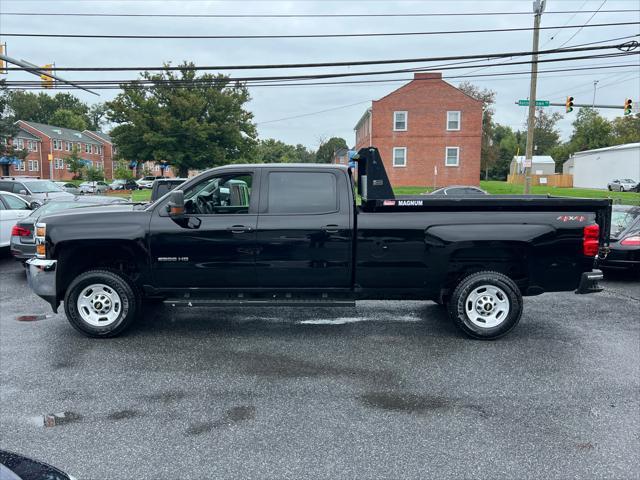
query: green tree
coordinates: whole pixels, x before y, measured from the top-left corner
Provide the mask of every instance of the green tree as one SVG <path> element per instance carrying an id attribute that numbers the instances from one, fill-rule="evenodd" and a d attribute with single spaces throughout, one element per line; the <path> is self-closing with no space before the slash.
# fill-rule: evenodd
<path id="1" fill-rule="evenodd" d="M 563 118 L 559 112 L 548 113 L 543 109 L 538 109 L 536 116 L 534 131 L 534 147 L 535 145 L 534 155 L 549 155 L 553 148 L 560 144 L 560 134 L 557 128 L 557 122 Z"/>
<path id="2" fill-rule="evenodd" d="M 81 131 L 87 129 L 87 123 L 85 119 L 82 115 L 78 114 L 71 110 L 65 109 L 58 109 L 52 115 L 47 123 L 57 126 Z"/>
<path id="3" fill-rule="evenodd" d="M 10 97 L 5 84 L 5 80 L 0 80 L 0 156 L 6 156 L 24 159 L 28 153 L 27 149 L 20 150 L 9 144 L 5 144 L 5 140 L 13 137 L 17 133 L 18 129 L 15 123 L 16 119 L 10 108 Z M 9 175 L 9 164 L 3 164 L 1 174 L 4 175 Z"/>
<path id="4" fill-rule="evenodd" d="M 106 123 L 106 119 L 108 111 L 106 104 L 102 103 L 97 103 L 90 106 L 88 113 L 87 115 L 88 119 L 87 129 L 95 131 L 102 131 L 102 130 Z"/>
<path id="5" fill-rule="evenodd" d="M 73 174 L 73 179 L 82 179 L 85 166 L 80 156 L 79 151 L 76 145 L 74 143 L 71 153 L 65 157 L 65 162 L 68 166 L 68 170 Z"/>
<path id="6" fill-rule="evenodd" d="M 52 95 L 42 92 L 38 93 L 16 90 L 9 93 L 8 104 L 16 119 L 20 119 L 80 130 L 87 128 L 91 130 L 99 130 L 106 124 L 106 106 L 102 103 L 97 103 L 90 106 L 75 96 L 69 93 L 59 93 Z"/>
<path id="7" fill-rule="evenodd" d="M 573 123 L 574 131 L 570 141 L 573 152 L 601 148 L 612 145 L 612 127 L 610 122 L 602 116 L 593 108 L 586 107 L 579 110 L 576 119 Z"/>
<path id="8" fill-rule="evenodd" d="M 311 163 L 315 161 L 315 153 L 310 151 L 304 146 L 300 144 L 296 145 L 290 145 L 278 140 L 272 139 L 258 140 L 258 142 L 255 148 L 253 158 L 256 162 L 261 163 Z"/>
<path id="9" fill-rule="evenodd" d="M 207 74 L 197 76 L 192 64 L 185 63 L 178 72 L 167 70 L 158 74 L 144 72 L 141 77 L 150 84 L 144 85 L 138 82 L 121 86 L 123 90 L 113 101 L 107 103 L 109 120 L 118 125 L 110 132 L 119 149 L 119 157 L 140 162 L 149 161 L 165 161 L 176 169 L 180 176 L 186 176 L 189 169 L 202 169 L 248 159 L 255 142 L 256 132 L 251 113 L 244 108 L 250 97 L 246 86 L 239 83 L 232 84 L 227 76 Z"/>
<path id="10" fill-rule="evenodd" d="M 482 89 L 469 82 L 461 82 L 457 88 L 474 99 L 482 101 L 483 105 L 482 131 L 481 154 L 481 168 L 485 173 L 485 179 L 488 179 L 490 169 L 497 160 L 499 156 L 498 147 L 494 140 L 494 130 L 495 126 L 493 121 L 495 100 L 496 92 L 487 88 Z"/>
<path id="11" fill-rule="evenodd" d="M 338 137 L 333 137 L 328 140 L 322 142 L 318 149 L 316 153 L 316 163 L 331 163 L 335 152 L 339 149 L 344 148 L 348 148 L 346 141 L 342 138 Z"/>
<path id="12" fill-rule="evenodd" d="M 101 169 L 96 168 L 96 167 L 91 166 L 87 168 L 86 169 L 86 177 L 88 181 L 100 181 L 104 180 L 104 171 Z"/>
<path id="13" fill-rule="evenodd" d="M 616 145 L 621 144 L 640 142 L 640 113 L 638 114 L 613 118 L 615 119 L 611 122 L 612 130 L 612 144 Z"/>
<path id="14" fill-rule="evenodd" d="M 510 127 L 496 124 L 492 131 L 492 136 L 493 144 L 496 149 L 496 161 L 490 166 L 489 173 L 489 178 L 495 180 L 506 180 L 509 173 L 511 162 L 514 156 L 524 152 L 525 136 L 522 132 L 518 131 L 514 132 Z"/>
<path id="15" fill-rule="evenodd" d="M 123 160 L 115 161 L 113 172 L 113 179 L 131 179 L 135 178 L 134 171 L 128 167 L 128 162 Z"/>

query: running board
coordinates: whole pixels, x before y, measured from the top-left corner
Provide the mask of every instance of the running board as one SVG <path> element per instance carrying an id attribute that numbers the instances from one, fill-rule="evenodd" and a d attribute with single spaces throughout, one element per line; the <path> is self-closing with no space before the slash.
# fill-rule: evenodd
<path id="1" fill-rule="evenodd" d="M 172 307 L 237 307 L 241 306 L 252 307 L 349 307 L 355 307 L 355 301 L 351 299 L 296 299 L 286 298 L 264 299 L 251 298 L 217 299 L 195 298 L 180 298 L 178 299 L 166 299 L 163 303 Z"/>

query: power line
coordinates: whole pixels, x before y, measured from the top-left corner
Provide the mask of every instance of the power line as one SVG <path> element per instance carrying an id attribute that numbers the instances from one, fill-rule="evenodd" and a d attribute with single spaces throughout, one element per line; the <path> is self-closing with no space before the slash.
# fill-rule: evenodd
<path id="1" fill-rule="evenodd" d="M 331 62 L 272 64 L 235 65 L 195 66 L 173 66 L 169 65 L 157 66 L 93 67 L 56 67 L 56 71 L 93 71 L 98 72 L 111 71 L 179 71 L 236 70 L 290 69 L 302 68 L 345 67 L 410 63 L 421 63 L 466 60 L 484 60 L 526 56 L 532 55 L 532 51 L 502 52 L 466 55 L 410 58 Z M 620 44 L 593 46 L 607 41 L 614 41 L 629 38 L 640 37 L 640 33 L 635 35 L 576 45 L 562 49 L 556 48 L 538 51 L 540 55 L 560 53 L 570 53 L 612 49 L 635 49 L 639 45 L 637 41 L 631 41 Z M 24 69 L 17 67 L 6 67 L 8 71 Z"/>
<path id="2" fill-rule="evenodd" d="M 589 0 L 585 0 L 583 4 L 581 6 L 578 11 L 574 12 L 574 13 L 565 23 L 565 25 L 567 25 L 576 17 L 578 13 L 585 13 L 583 12 L 582 11 L 583 7 L 587 4 Z M 559 29 L 558 31 L 554 32 L 550 37 L 543 45 L 543 47 L 550 43 L 560 31 Z"/>
<path id="3" fill-rule="evenodd" d="M 417 81 L 431 81 L 440 80 L 440 78 L 404 78 L 398 79 L 363 80 L 347 81 L 310 82 L 300 83 L 247 83 L 246 87 L 278 87 L 322 85 L 366 84 Z M 120 89 L 122 85 L 132 87 L 153 86 L 155 83 L 136 80 L 115 81 L 111 84 L 97 83 L 106 81 L 89 81 L 74 82 L 83 85 L 95 85 L 93 89 Z M 459 75 L 442 77 L 443 80 L 451 80 L 465 78 L 497 77 L 519 75 L 529 75 L 529 71 L 509 72 L 466 75 Z M 206 82 L 190 80 L 186 81 L 182 80 L 166 81 L 155 82 L 159 85 L 169 85 L 175 88 L 190 88 L 201 86 L 215 85 L 215 81 Z M 630 66 L 628 63 L 619 65 L 609 65 L 597 67 L 591 66 L 583 67 L 540 70 L 539 73 L 582 71 L 586 70 L 591 72 L 595 69 L 625 68 Z M 39 82 L 27 81 L 9 81 L 5 84 L 12 89 L 41 89 Z M 226 88 L 244 88 L 245 84 L 238 82 L 234 85 L 222 85 Z M 233 83 L 226 80 L 221 83 Z M 69 89 L 63 88 L 55 87 L 59 89 Z"/>
<path id="4" fill-rule="evenodd" d="M 583 28 L 590 26 L 588 25 L 587 25 L 595 16 L 604 5 L 607 1 L 608 0 L 603 0 L 603 1 L 600 6 L 589 18 L 582 27 L 577 30 L 577 31 L 573 33 L 573 35 L 562 44 L 561 43 L 560 48 L 565 45 L 581 32 Z"/>
<path id="5" fill-rule="evenodd" d="M 256 125 L 261 125 L 279 122 L 289 120 L 296 119 L 304 117 L 338 110 L 371 102 L 371 100 L 367 100 L 363 101 L 345 105 L 339 106 L 317 111 L 287 117 L 271 120 L 261 122 L 257 122 Z"/>
<path id="6" fill-rule="evenodd" d="M 137 84 L 153 84 L 163 82 L 170 85 L 179 83 L 202 84 L 211 84 L 226 82 L 274 81 L 326 79 L 350 77 L 382 75 L 417 72 L 433 71 L 434 67 L 428 68 L 409 68 L 389 70 L 382 70 L 357 72 L 325 73 L 306 75 L 284 75 L 264 76 L 242 77 L 225 77 L 182 79 L 149 79 L 127 80 L 89 80 L 83 81 L 93 85 L 122 84 L 129 82 L 137 82 Z M 623 52 L 594 55 L 586 55 L 571 57 L 543 59 L 536 62 L 538 63 L 545 63 L 571 61 L 601 58 L 614 58 L 632 55 L 639 55 L 640 51 L 636 52 Z M 476 66 L 452 66 L 446 67 L 442 66 L 436 69 L 442 71 L 459 69 L 472 68 Z M 531 64 L 532 60 L 525 60 L 523 61 L 513 62 L 502 64 L 505 65 L 524 65 Z M 82 84 L 83 80 L 76 83 Z"/>
<path id="7" fill-rule="evenodd" d="M 150 35 L 144 34 L 140 35 L 126 34 L 64 34 L 42 33 L 28 33 L 24 32 L 14 33 L 3 33 L 4 36 L 17 37 L 62 38 L 105 39 L 180 39 L 184 40 L 197 39 L 290 39 L 313 38 L 353 38 L 376 37 L 421 36 L 490 33 L 528 31 L 534 30 L 534 27 L 519 27 L 515 28 L 482 29 L 470 30 L 426 31 L 418 32 L 383 32 L 349 33 L 313 34 L 283 34 L 233 35 Z M 581 25 L 540 27 L 539 30 L 554 29 L 591 28 L 613 26 L 638 25 L 640 22 L 613 22 L 588 25 Z"/>
<path id="8" fill-rule="evenodd" d="M 62 12 L 0 12 L 0 16 L 21 16 L 76 17 L 96 17 L 137 18 L 336 18 L 407 17 L 458 17 L 481 16 L 500 16 L 531 15 L 531 12 L 457 12 L 421 13 L 365 13 L 331 14 L 314 13 L 308 14 L 208 14 L 204 13 L 198 14 L 185 14 L 175 13 L 165 14 L 143 13 L 110 13 Z M 562 11 L 545 12 L 545 15 L 563 14 L 593 13 L 597 10 L 566 10 Z M 602 11 L 599 13 L 634 13 L 640 11 L 636 9 L 615 9 Z"/>

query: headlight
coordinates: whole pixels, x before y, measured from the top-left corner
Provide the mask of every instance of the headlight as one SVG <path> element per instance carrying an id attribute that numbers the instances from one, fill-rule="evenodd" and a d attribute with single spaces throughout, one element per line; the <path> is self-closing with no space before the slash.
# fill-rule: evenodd
<path id="1" fill-rule="evenodd" d="M 46 223 L 36 223 L 36 233 L 35 237 L 36 247 L 36 258 L 46 258 L 46 245 L 45 241 L 46 233 Z"/>

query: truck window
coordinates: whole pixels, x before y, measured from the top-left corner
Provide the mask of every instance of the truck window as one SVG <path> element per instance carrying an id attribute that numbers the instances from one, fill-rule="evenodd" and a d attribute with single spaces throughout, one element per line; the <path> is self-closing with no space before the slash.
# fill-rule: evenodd
<path id="1" fill-rule="evenodd" d="M 269 176 L 268 203 L 268 214 L 314 214 L 335 212 L 338 208 L 336 178 L 334 174 L 326 172 L 271 172 Z"/>
<path id="2" fill-rule="evenodd" d="M 245 214 L 249 212 L 252 179 L 252 175 L 248 174 L 232 174 L 224 176 L 211 178 L 196 185 L 184 192 L 185 204 L 186 213 L 195 214 Z"/>

